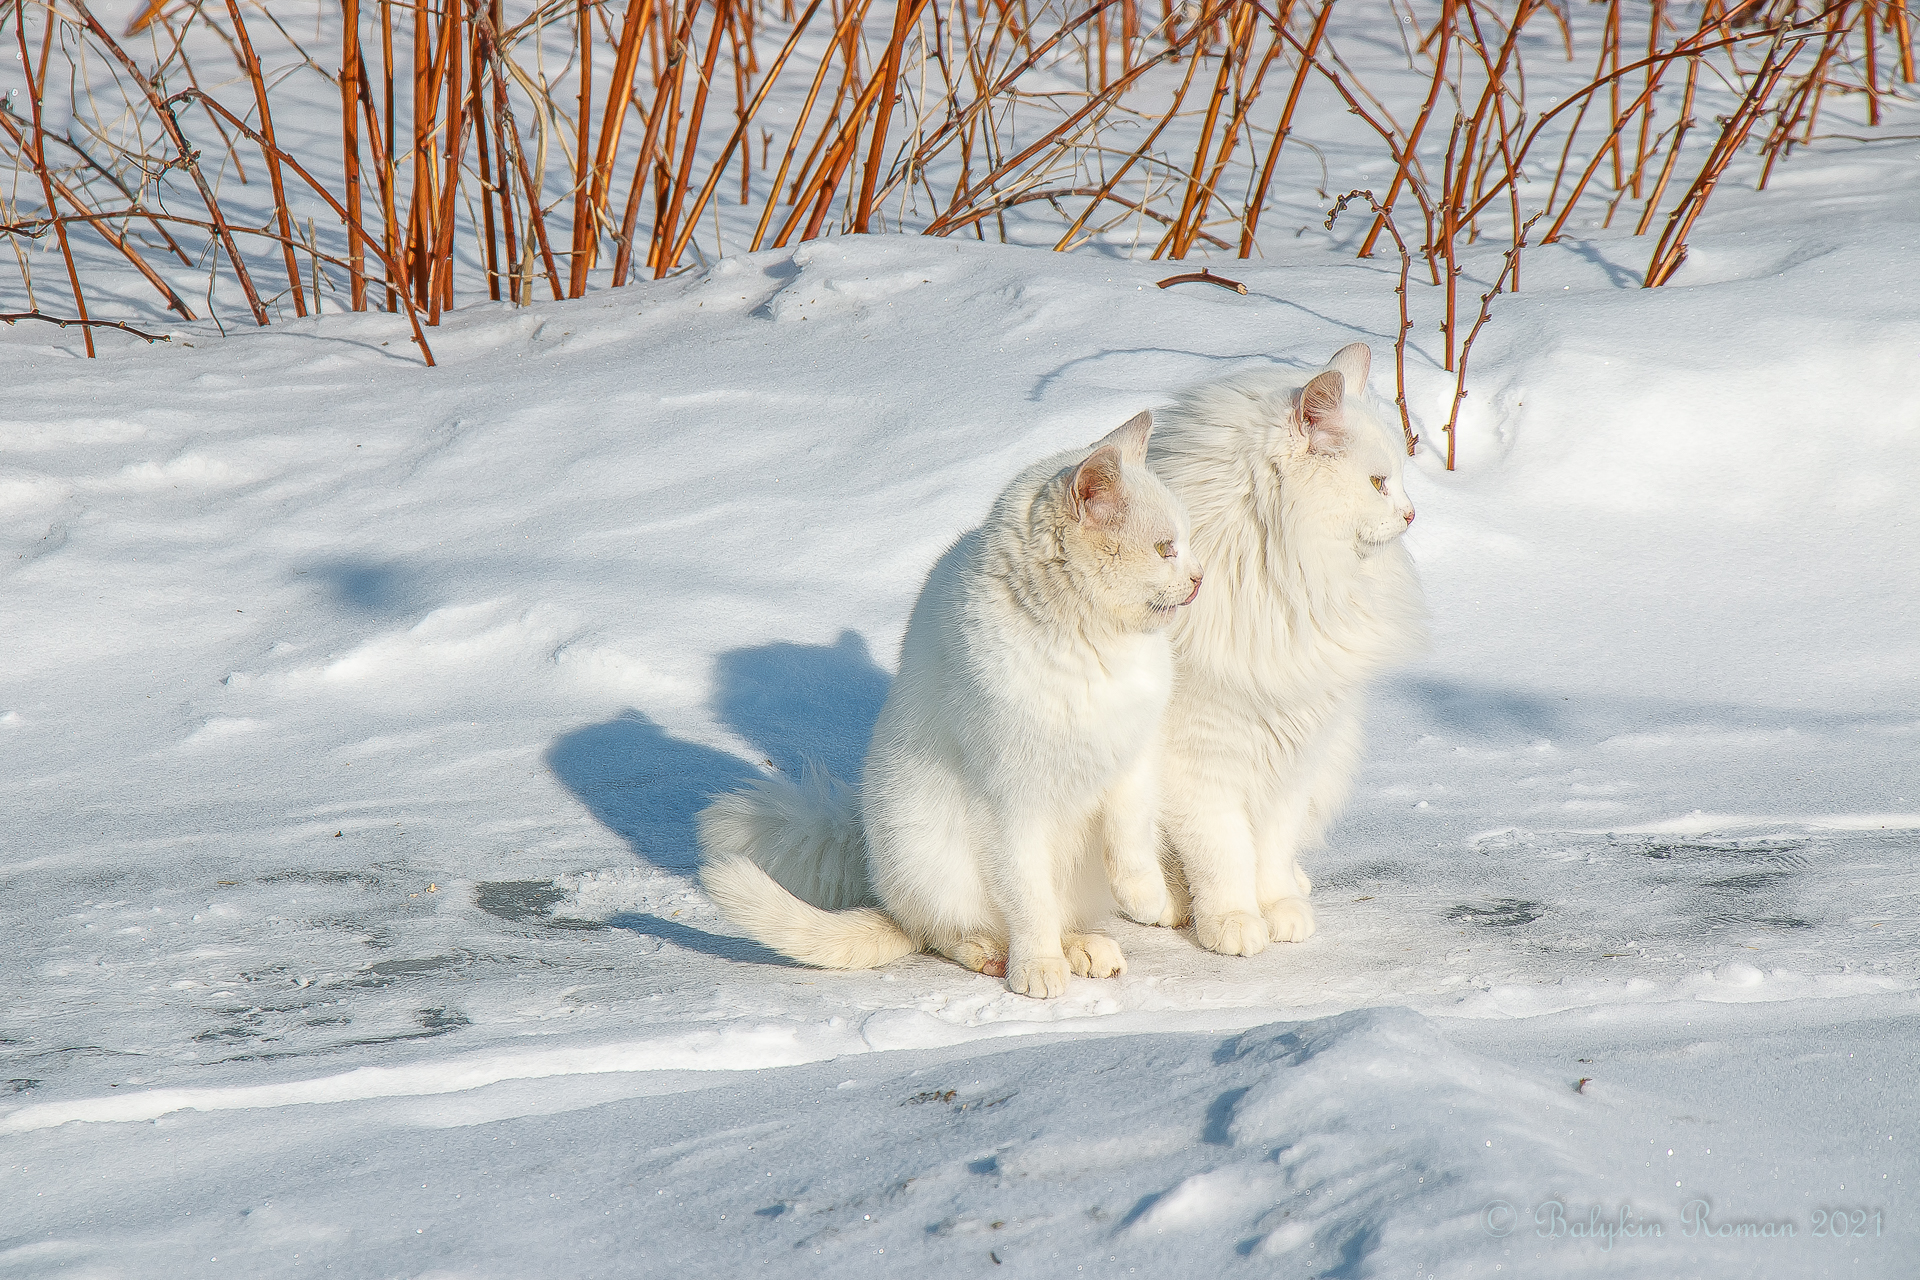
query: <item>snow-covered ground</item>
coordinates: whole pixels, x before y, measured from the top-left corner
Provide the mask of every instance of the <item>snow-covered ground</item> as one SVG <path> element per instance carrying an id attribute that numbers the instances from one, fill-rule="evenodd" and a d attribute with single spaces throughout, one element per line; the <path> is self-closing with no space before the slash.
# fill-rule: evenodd
<path id="1" fill-rule="evenodd" d="M 1920 861 L 1920 309 L 1920 144 L 1899 140 L 1797 153 L 1765 193 L 1723 191 L 1672 286 L 1638 290 L 1647 241 L 1598 231 L 1535 250 L 1477 346 L 1456 474 L 1434 452 L 1450 386 L 1417 328 L 1410 394 L 1427 439 L 1408 479 L 1421 515 L 1410 534 L 1437 621 L 1431 653 L 1381 689 L 1357 800 L 1311 868 L 1321 932 L 1246 960 L 1201 952 L 1187 935 L 1116 924 L 1131 969 L 1042 1004 L 930 956 L 856 975 L 803 970 L 733 936 L 695 887 L 690 819 L 711 793 L 811 756 L 853 775 L 914 593 L 934 556 L 1026 461 L 1094 437 L 1183 384 L 1253 361 L 1308 366 L 1360 338 L 1389 371 L 1393 270 L 1308 235 L 1239 270 L 1250 292 L 1153 288 L 1166 265 L 919 237 L 834 238 L 566 303 L 461 309 L 431 336 L 441 367 L 424 371 L 399 318 L 331 315 L 254 332 L 185 325 L 161 348 L 106 334 L 91 364 L 64 333 L 0 329 L 0 889 L 0 1271 L 10 1275 L 769 1275 L 1908 1276 L 1920 1232 Z"/>

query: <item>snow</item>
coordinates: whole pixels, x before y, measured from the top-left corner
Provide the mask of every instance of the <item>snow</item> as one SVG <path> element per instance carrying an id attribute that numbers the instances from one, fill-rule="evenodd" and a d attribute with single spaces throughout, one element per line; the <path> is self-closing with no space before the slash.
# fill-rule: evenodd
<path id="1" fill-rule="evenodd" d="M 1389 392 L 1393 267 L 1307 236 L 1233 272 L 1250 291 L 1153 288 L 1165 265 L 909 235 L 829 239 L 561 304 L 463 307 L 430 336 L 441 367 L 424 371 L 399 317 L 338 314 L 256 330 L 182 324 L 161 348 L 106 334 L 91 364 L 67 335 L 0 330 L 0 534 L 5 546 L 0 801 L 8 953 L 0 965 L 0 1265 L 19 1276 L 277 1274 L 311 1266 L 350 1276 L 1022 1274 L 1905 1276 L 1917 1217 L 1920 838 L 1920 406 L 1912 148 L 1833 144 L 1798 153 L 1760 195 L 1728 185 L 1671 286 L 1632 288 L 1646 241 L 1598 230 L 1535 251 L 1476 348 L 1456 474 L 1434 452 L 1451 385 L 1416 331 L 1409 394 L 1426 443 L 1410 468 L 1414 548 L 1436 617 L 1432 652 L 1381 688 L 1356 801 L 1311 869 L 1320 933 L 1247 960 L 1202 953 L 1187 935 L 1116 924 L 1130 971 L 1039 1003 L 929 956 L 856 975 L 802 970 L 731 934 L 692 881 L 691 818 L 710 793 L 811 758 L 853 775 L 913 596 L 930 561 L 1026 461 L 1093 438 L 1185 382 L 1260 360 L 1310 367 L 1355 338 L 1375 345 L 1375 393 Z"/>

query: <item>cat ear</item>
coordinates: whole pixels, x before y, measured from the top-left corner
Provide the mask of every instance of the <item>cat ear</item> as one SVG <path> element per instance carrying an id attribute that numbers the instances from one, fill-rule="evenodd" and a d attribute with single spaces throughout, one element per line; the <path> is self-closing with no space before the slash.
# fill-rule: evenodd
<path id="1" fill-rule="evenodd" d="M 1297 428 L 1306 438 L 1310 452 L 1326 454 L 1341 451 L 1348 442 L 1348 432 L 1342 409 L 1345 387 L 1345 377 L 1338 369 L 1329 369 L 1314 377 L 1301 391 L 1298 406 Z"/>
<path id="2" fill-rule="evenodd" d="M 1357 390 L 1365 387 L 1370 369 L 1371 355 L 1369 347 L 1363 343 L 1352 343 L 1338 351 L 1328 363 L 1328 368 L 1339 372 L 1344 376 L 1347 386 Z"/>
<path id="3" fill-rule="evenodd" d="M 1145 464 L 1149 439 L 1154 426 L 1151 411 L 1143 411 L 1099 441 L 1095 448 L 1109 446 L 1116 448 L 1127 462 L 1139 465 Z"/>
<path id="4" fill-rule="evenodd" d="M 1069 486 L 1069 508 L 1075 521 L 1100 527 L 1111 527 L 1120 523 L 1126 507 L 1122 476 L 1122 457 L 1115 445 L 1102 443 L 1074 471 Z"/>

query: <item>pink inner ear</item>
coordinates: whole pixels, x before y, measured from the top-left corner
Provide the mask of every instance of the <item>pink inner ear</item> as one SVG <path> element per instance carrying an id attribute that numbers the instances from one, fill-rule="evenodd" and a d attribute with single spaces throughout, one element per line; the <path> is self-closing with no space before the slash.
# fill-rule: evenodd
<path id="1" fill-rule="evenodd" d="M 1301 427 L 1307 438 L 1310 451 L 1324 453 L 1337 451 L 1347 443 L 1347 432 L 1342 409 L 1345 387 L 1344 376 L 1338 370 L 1328 370 L 1316 376 L 1302 390 L 1300 404 Z"/>
<path id="2" fill-rule="evenodd" d="M 1077 468 L 1072 480 L 1073 510 L 1080 522 L 1102 527 L 1109 527 L 1118 524 L 1125 511 L 1125 496 L 1121 473 L 1120 453 L 1111 445 L 1102 445 Z"/>

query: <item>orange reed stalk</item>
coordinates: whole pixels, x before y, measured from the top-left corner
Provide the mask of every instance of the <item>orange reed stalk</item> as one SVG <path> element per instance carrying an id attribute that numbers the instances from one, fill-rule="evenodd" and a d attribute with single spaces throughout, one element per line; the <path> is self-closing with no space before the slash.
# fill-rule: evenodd
<path id="1" fill-rule="evenodd" d="M 27 89 L 32 111 L 33 140 L 30 150 L 35 171 L 40 180 L 66 268 L 72 293 L 80 319 L 86 354 L 90 359 L 96 355 L 84 299 L 64 223 L 60 218 L 51 175 L 46 163 L 39 85 L 34 78 L 32 62 L 25 35 L 25 0 L 16 0 L 16 30 L 23 73 L 27 79 Z M 50 31 L 53 19 L 49 14 L 48 23 Z"/>
<path id="2" fill-rule="evenodd" d="M 1419 438 L 1412 429 L 1405 388 L 1405 357 L 1407 337 L 1412 327 L 1409 311 L 1408 289 L 1412 258 L 1388 210 L 1378 202 L 1371 190 L 1354 190 L 1338 198 L 1324 222 L 1328 230 L 1332 229 L 1338 217 L 1354 199 L 1364 199 L 1378 219 L 1384 215 L 1384 225 L 1396 245 L 1400 257 L 1401 265 L 1396 291 L 1399 307 L 1399 324 L 1395 342 L 1396 404 L 1402 424 L 1407 456 L 1413 456 Z"/>
<path id="3" fill-rule="evenodd" d="M 1916 77 L 1912 42 L 1909 29 L 1907 0 L 1889 0 L 1891 26 L 1900 50 L 1901 76 L 1904 82 L 1911 84 L 1915 82 Z"/>
<path id="4" fill-rule="evenodd" d="M 482 224 L 477 230 L 480 237 L 490 300 L 501 301 L 498 249 L 498 230 L 495 219 L 496 184 L 493 180 L 490 148 L 492 139 L 489 124 L 485 91 L 487 76 L 484 49 L 491 27 L 484 12 L 477 10 L 469 74 L 472 96 L 469 113 L 476 135 L 475 155 L 480 185 Z"/>
<path id="5" fill-rule="evenodd" d="M 1780 28 L 1762 63 L 1754 75 L 1740 105 L 1727 122 L 1696 179 L 1670 216 L 1649 265 L 1642 287 L 1659 287 L 1672 277 L 1686 257 L 1686 238 L 1724 171 L 1760 119 L 1773 90 L 1790 65 L 1801 44 L 1786 41 L 1787 28 Z"/>
<path id="6" fill-rule="evenodd" d="M 1457 437 L 1456 432 L 1459 409 L 1467 394 L 1466 381 L 1467 368 L 1473 343 L 1490 318 L 1492 301 L 1503 291 L 1510 277 L 1517 278 L 1519 258 L 1527 243 L 1526 236 L 1534 222 L 1543 215 L 1537 213 L 1523 224 L 1511 248 L 1505 251 L 1503 267 L 1491 290 L 1481 296 L 1481 305 L 1476 319 L 1461 347 L 1453 397 L 1448 420 L 1443 429 L 1447 439 L 1446 470 L 1455 470 Z M 1624 122 L 1616 113 L 1615 137 Z"/>
<path id="7" fill-rule="evenodd" d="M 590 141 L 592 66 L 592 20 L 590 0 L 577 0 L 576 18 L 579 73 L 577 121 L 577 153 L 574 215 L 573 219 L 568 296 L 579 297 L 584 293 L 588 271 L 592 265 L 598 239 L 593 213 L 597 167 L 589 158 Z M 609 107 L 614 105 L 610 95 Z"/>
<path id="8" fill-rule="evenodd" d="M 713 195 L 734 149 L 740 145 L 752 120 L 776 82 L 786 62 L 824 0 L 812 0 L 800 17 L 750 103 L 741 111 L 739 121 L 720 158 L 712 168 L 706 183 L 696 197 L 684 225 L 669 249 L 666 261 L 676 264 L 685 251 L 704 208 Z"/>
<path id="9" fill-rule="evenodd" d="M 85 0 L 70 0 L 86 26 L 123 67 L 156 111 L 182 166 L 193 179 L 257 324 L 265 327 L 270 321 L 230 232 L 218 202 L 207 182 L 198 162 L 198 152 L 190 147 L 172 111 L 170 103 L 186 95 L 163 99 L 154 85 L 92 14 Z M 190 94 L 208 108 L 217 106 L 199 90 L 188 90 Z"/>
<path id="10" fill-rule="evenodd" d="M 749 246 L 749 253 L 760 249 L 777 205 L 779 193 L 784 187 L 791 164 L 803 137 L 806 124 L 832 65 L 831 51 L 842 46 L 847 35 L 857 28 L 872 0 L 859 0 L 848 6 L 827 46 L 828 52 L 823 55 L 808 93 L 803 102 L 782 161 L 777 171 L 761 218 Z M 809 170 L 811 161 L 802 167 L 802 178 Z M 848 76 L 852 74 L 852 60 L 847 58 Z"/>
<path id="11" fill-rule="evenodd" d="M 292 225 L 279 165 L 269 149 L 266 156 L 276 215 L 283 240 L 282 251 L 297 316 L 304 317 L 307 311 L 298 268 L 292 245 Z M 236 0 L 226 0 L 229 15 L 234 26 L 243 61 L 243 67 L 253 89 L 261 124 L 260 131 L 271 149 L 274 144 L 274 134 L 267 92 L 253 47 Z"/>
<path id="12" fill-rule="evenodd" d="M 1226 8 L 1234 0 L 1220 0 L 1177 39 L 1170 39 L 1166 48 L 1156 59 L 1146 60 L 1011 159 L 1001 163 L 984 178 L 955 195 L 947 211 L 937 216 L 924 232 L 928 235 L 944 235 L 955 228 L 975 199 L 1004 177 L 1044 150 L 1062 145 L 1060 139 L 1071 137 L 1082 122 L 1104 108 L 1161 61 L 1178 59 L 1184 46 L 1203 35 L 1209 14 Z M 1111 191 L 1136 161 L 1146 155 L 1162 130 L 1174 119 L 1192 84 L 1200 59 L 1190 57 L 1188 69 L 1172 105 L 1151 130 L 1141 145 L 1101 188 L 1103 192 Z M 1104 195 L 1096 197 L 1060 242 L 1066 244 L 1103 199 Z"/>
<path id="13" fill-rule="evenodd" d="M 884 158 L 887 132 L 896 95 L 894 87 L 902 68 L 905 44 L 909 34 L 917 27 L 921 14 L 928 0 L 897 0 L 894 28 L 875 79 L 886 87 L 878 103 L 871 143 L 853 220 L 853 230 L 858 233 L 867 232 L 874 201 L 874 194 Z"/>
<path id="14" fill-rule="evenodd" d="M 1412 180 L 1412 167 L 1420 142 L 1442 90 L 1447 84 L 1446 70 L 1450 44 L 1457 24 L 1456 0 L 1443 0 L 1442 13 L 1428 40 L 1439 39 L 1433 63 L 1434 69 L 1427 98 L 1407 135 L 1405 146 L 1399 149 L 1396 171 L 1380 207 L 1391 212 L 1402 187 Z M 1363 240 L 1357 256 L 1369 258 L 1386 221 L 1384 216 L 1376 215 L 1375 222 Z"/>
<path id="15" fill-rule="evenodd" d="M 330 192 L 290 155 L 275 147 L 271 148 L 280 160 L 303 181 L 344 221 L 347 210 Z M 174 95 L 174 99 L 195 99 L 228 121 L 243 135 L 266 150 L 270 145 L 236 116 L 199 90 L 190 90 Z M 416 310 L 411 300 L 402 292 L 402 300 L 406 305 L 414 339 L 429 367 L 435 364 Z M 390 279 L 397 277 L 397 261 L 382 250 L 374 250 L 382 259 Z"/>
<path id="16" fill-rule="evenodd" d="M 1250 257 L 1255 241 L 1259 219 L 1281 150 L 1291 132 L 1291 122 L 1334 7 L 1334 0 L 1325 0 L 1307 40 L 1301 48 L 1300 61 L 1270 146 L 1252 194 L 1245 209 L 1238 253 L 1241 258 Z M 1276 23 L 1274 47 L 1278 48 L 1283 40 L 1284 22 Z M 1368 256 L 1374 233 L 1370 232 L 1360 256 Z M 1398 188 L 1390 188 L 1390 200 Z"/>
<path id="17" fill-rule="evenodd" d="M 732 0 L 714 0 L 714 16 L 699 77 L 699 83 L 686 127 L 679 167 L 672 184 L 663 216 L 656 224 L 650 256 L 654 266 L 656 278 L 663 277 L 674 264 L 668 257 L 666 251 L 673 238 L 686 197 L 697 152 L 704 112 L 727 23 L 727 13 Z"/>
<path id="18" fill-rule="evenodd" d="M 443 28 L 446 107 L 446 119 L 443 129 L 445 174 L 434 224 L 429 281 L 429 323 L 437 324 L 442 309 L 453 307 L 453 274 L 456 207 L 468 120 L 467 98 L 463 89 L 463 71 L 470 57 L 467 47 L 468 25 L 463 21 L 461 0 L 447 0 L 447 22 Z"/>
<path id="19" fill-rule="evenodd" d="M 348 213 L 350 308 L 357 312 L 366 310 L 365 252 L 358 231 L 362 216 L 358 101 L 363 77 L 359 37 L 359 0 L 343 0 L 342 67 L 340 81 L 345 194 Z M 277 166 L 274 179 L 278 182 Z"/>
<path id="20" fill-rule="evenodd" d="M 685 7 L 681 21 L 668 46 L 664 74 L 656 78 L 654 101 L 636 160 L 622 223 L 612 283 L 616 288 L 624 285 L 631 260 L 635 225 L 649 175 L 662 122 L 671 107 L 676 110 L 680 84 L 684 78 L 687 40 L 691 33 L 696 6 L 691 4 Z"/>
<path id="21" fill-rule="evenodd" d="M 1246 43 L 1251 39 L 1255 9 L 1250 0 L 1235 0 L 1232 32 L 1222 51 L 1216 80 L 1201 126 L 1199 139 L 1180 210 L 1167 234 L 1155 249 L 1152 258 L 1158 260 L 1163 254 L 1178 259 L 1185 257 L 1211 197 L 1210 183 L 1203 198 L 1203 181 L 1221 107 L 1231 86 L 1237 56 L 1244 60 Z"/>
<path id="22" fill-rule="evenodd" d="M 628 0 L 614 66 L 607 92 L 598 145 L 592 168 L 587 215 L 594 226 L 605 220 L 610 200 L 613 162 L 624 126 L 645 33 L 654 20 L 656 10 L 653 0 Z M 584 271 L 576 265 L 575 272 L 584 278 Z"/>
<path id="23" fill-rule="evenodd" d="M 197 318 L 171 287 L 120 234 L 116 233 L 107 218 L 96 211 L 90 212 L 78 196 L 43 165 L 36 165 L 37 171 L 45 183 L 51 184 L 54 193 L 78 211 L 78 216 L 94 228 L 142 274 L 165 298 L 169 307 L 191 322 Z M 27 155 L 33 155 L 32 145 L 6 112 L 0 110 L 0 126 Z M 149 221 L 171 242 L 172 238 L 164 229 L 160 215 L 141 209 L 138 214 Z M 65 222 L 64 218 L 50 217 L 49 221 L 58 226 Z"/>
<path id="24" fill-rule="evenodd" d="M 402 252 L 395 189 L 397 173 L 382 137 L 391 135 L 390 123 L 384 135 L 373 99 L 369 77 L 362 61 L 359 80 L 360 90 L 359 100 L 365 122 L 380 194 L 385 249 L 388 257 L 397 261 Z M 384 280 L 388 312 L 397 312 L 399 305 L 396 293 L 396 284 L 404 284 L 389 276 Z"/>

